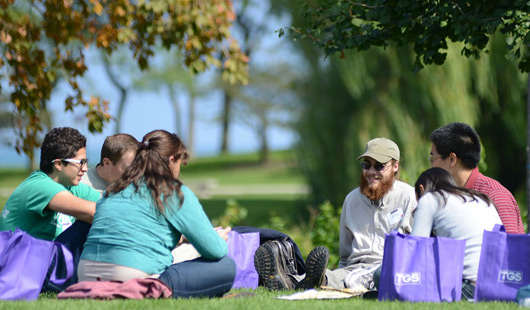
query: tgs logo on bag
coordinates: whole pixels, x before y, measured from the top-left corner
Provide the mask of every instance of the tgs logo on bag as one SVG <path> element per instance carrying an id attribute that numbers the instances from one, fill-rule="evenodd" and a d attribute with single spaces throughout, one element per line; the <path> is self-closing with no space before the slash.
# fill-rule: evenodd
<path id="1" fill-rule="evenodd" d="M 396 273 L 394 277 L 394 284 L 397 285 L 420 285 L 421 283 L 421 273 L 417 272 L 412 272 L 414 273 Z"/>
<path id="2" fill-rule="evenodd" d="M 523 282 L 523 272 L 519 271 L 507 270 L 501 270 L 499 273 L 498 282 L 507 283 L 522 284 Z"/>

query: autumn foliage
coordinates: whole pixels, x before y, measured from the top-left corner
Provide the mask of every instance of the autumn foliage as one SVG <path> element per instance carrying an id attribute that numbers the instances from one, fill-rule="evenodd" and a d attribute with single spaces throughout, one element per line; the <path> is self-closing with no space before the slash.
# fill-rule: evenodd
<path id="1" fill-rule="evenodd" d="M 247 83 L 248 59 L 240 49 L 238 43 L 231 35 L 230 30 L 235 14 L 230 0 L 136 0 L 36 0 L 30 1 L 0 0 L 0 78 L 8 83 L 0 84 L 1 91 L 9 93 L 16 113 L 20 116 L 17 127 L 18 140 L 15 148 L 33 158 L 32 150 L 39 145 L 38 135 L 43 129 L 39 116 L 44 109 L 59 78 L 67 80 L 74 93 L 65 100 L 65 111 L 83 107 L 87 109 L 86 115 L 90 132 L 100 132 L 106 122 L 111 119 L 107 102 L 85 95 L 78 85 L 78 80 L 87 70 L 85 55 L 88 46 L 95 46 L 111 54 L 118 46 L 127 45 L 141 69 L 146 69 L 157 45 L 168 49 L 176 45 L 182 53 L 185 65 L 193 72 L 200 72 L 213 65 L 223 70 L 223 77 L 231 83 Z"/>

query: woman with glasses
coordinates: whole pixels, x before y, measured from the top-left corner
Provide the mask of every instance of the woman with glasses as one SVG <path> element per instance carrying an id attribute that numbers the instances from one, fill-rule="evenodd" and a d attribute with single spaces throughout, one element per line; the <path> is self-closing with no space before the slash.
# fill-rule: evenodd
<path id="1" fill-rule="evenodd" d="M 457 186 L 451 174 L 442 168 L 432 168 L 423 172 L 415 183 L 415 190 L 418 200 L 418 204 L 414 214 L 414 220 L 412 235 L 427 237 L 433 235 L 466 240 L 466 245 L 464 263 L 462 293 L 462 299 L 474 300 L 474 294 L 484 230 L 492 230 L 495 224 L 502 224 L 499 215 L 487 195 L 465 188 Z"/>
<path id="2" fill-rule="evenodd" d="M 98 202 L 95 217 L 82 254 L 78 274 L 81 281 L 113 280 L 126 281 L 136 278 L 158 278 L 172 289 L 174 297 L 210 297 L 221 296 L 230 290 L 235 277 L 235 262 L 227 256 L 228 250 L 226 242 L 228 230 L 216 231 L 212 226 L 197 198 L 190 189 L 179 181 L 180 166 L 188 162 L 188 152 L 178 136 L 163 130 L 155 130 L 144 136 L 134 160 L 119 179 L 109 184 L 103 198 Z M 202 256 L 193 260 L 174 264 L 171 252 L 178 243 L 183 234 Z"/>

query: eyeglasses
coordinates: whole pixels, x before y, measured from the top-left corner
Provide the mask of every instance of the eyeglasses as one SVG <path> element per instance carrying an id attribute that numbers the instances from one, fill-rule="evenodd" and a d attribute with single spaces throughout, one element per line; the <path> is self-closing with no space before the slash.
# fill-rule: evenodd
<path id="1" fill-rule="evenodd" d="M 88 164 L 88 159 L 75 159 L 70 158 L 66 159 L 58 159 L 52 160 L 52 163 L 59 160 L 65 162 L 73 163 L 78 164 L 82 167 Z"/>
<path id="2" fill-rule="evenodd" d="M 442 157 L 442 155 L 438 155 L 440 156 L 434 156 L 436 157 L 429 156 L 429 160 L 432 165 L 433 161 L 437 159 Z"/>
<path id="3" fill-rule="evenodd" d="M 387 163 L 381 164 L 383 163 L 375 163 L 377 164 L 373 164 L 374 169 L 377 171 L 382 172 L 385 168 L 389 167 L 387 165 Z M 362 162 L 361 165 L 362 169 L 367 170 L 371 169 L 372 165 L 370 162 Z"/>

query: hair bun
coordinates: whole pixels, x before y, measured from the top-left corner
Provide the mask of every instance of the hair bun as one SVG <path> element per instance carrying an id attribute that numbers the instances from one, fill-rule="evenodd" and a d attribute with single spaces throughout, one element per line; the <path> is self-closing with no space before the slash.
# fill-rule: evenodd
<path id="1" fill-rule="evenodd" d="M 149 146 L 149 141 L 142 141 L 144 142 L 140 142 L 139 145 L 140 150 L 144 149 L 147 150 Z"/>

